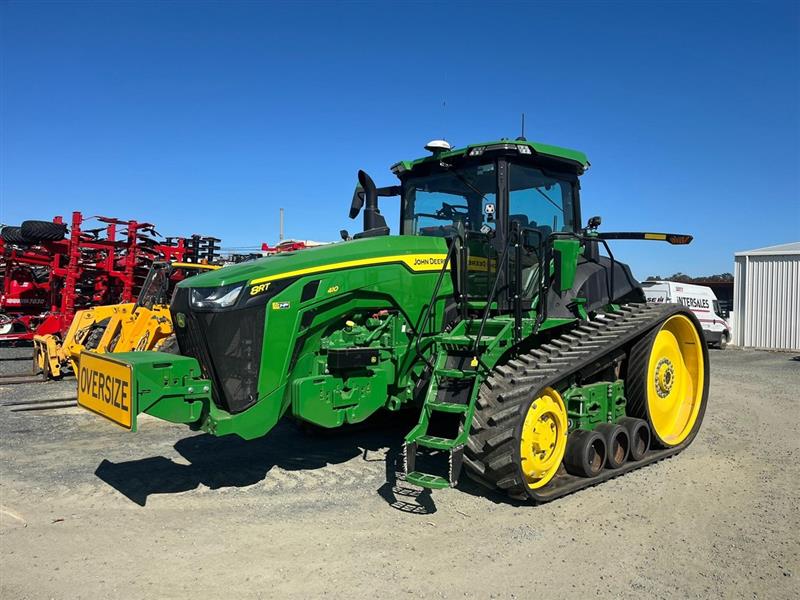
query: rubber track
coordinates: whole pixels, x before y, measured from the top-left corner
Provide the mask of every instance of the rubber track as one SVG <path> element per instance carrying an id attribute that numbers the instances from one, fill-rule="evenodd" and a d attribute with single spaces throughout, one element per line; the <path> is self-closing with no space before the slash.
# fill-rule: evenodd
<path id="1" fill-rule="evenodd" d="M 586 322 L 543 345 L 496 367 L 483 384 L 477 399 L 470 437 L 465 449 L 464 464 L 469 476 L 485 486 L 503 491 L 513 498 L 546 502 L 677 453 L 692 441 L 664 450 L 651 450 L 641 461 L 628 463 L 616 470 L 606 469 L 594 478 L 583 478 L 569 475 L 562 471 L 542 490 L 531 490 L 524 481 L 519 462 L 519 437 L 524 415 L 532 398 L 538 397 L 545 387 L 559 388 L 559 384 L 588 367 L 612 359 L 609 355 L 640 341 L 636 346 L 650 346 L 646 343 L 648 334 L 674 314 L 692 314 L 686 309 L 676 304 L 630 304 L 593 321 Z"/>
<path id="2" fill-rule="evenodd" d="M 626 412 L 631 416 L 649 421 L 648 413 L 646 405 L 646 391 L 647 381 L 646 376 L 652 345 L 658 332 L 653 331 L 646 335 L 634 345 L 629 354 L 628 369 L 629 376 L 626 380 L 626 395 L 627 401 Z M 651 445 L 657 441 L 655 432 L 651 430 Z"/>

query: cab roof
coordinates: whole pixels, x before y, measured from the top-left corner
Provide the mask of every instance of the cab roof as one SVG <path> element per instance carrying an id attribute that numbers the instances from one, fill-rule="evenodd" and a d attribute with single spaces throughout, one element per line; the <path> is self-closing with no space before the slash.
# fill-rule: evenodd
<path id="1" fill-rule="evenodd" d="M 436 162 L 449 158 L 458 158 L 475 155 L 476 152 L 507 151 L 515 151 L 521 154 L 543 155 L 549 158 L 566 162 L 580 166 L 582 171 L 588 169 L 590 164 L 586 155 L 579 151 L 522 139 L 513 140 L 505 138 L 498 140 L 468 145 L 464 147 L 435 153 L 418 159 L 398 162 L 391 167 L 392 172 L 398 175 L 423 164 Z M 527 152 L 524 148 L 530 149 Z"/>

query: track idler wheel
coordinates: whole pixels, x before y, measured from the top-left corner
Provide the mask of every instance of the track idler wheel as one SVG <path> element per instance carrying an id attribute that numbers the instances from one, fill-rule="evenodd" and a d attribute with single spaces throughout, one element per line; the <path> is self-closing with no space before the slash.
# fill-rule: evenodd
<path id="1" fill-rule="evenodd" d="M 630 441 L 629 450 L 629 458 L 633 461 L 638 461 L 642 459 L 650 448 L 650 431 L 647 423 L 643 420 L 630 417 L 624 417 L 617 422 L 626 430 Z"/>
<path id="2" fill-rule="evenodd" d="M 568 435 L 564 464 L 566 470 L 571 474 L 584 477 L 596 477 L 602 470 L 606 461 L 606 444 L 602 435 L 598 431 L 576 430 Z"/>
<path id="3" fill-rule="evenodd" d="M 664 448 L 671 448 L 691 441 L 698 431 L 704 415 L 708 393 L 708 351 L 699 322 L 691 313 L 680 312 L 668 318 L 652 332 L 635 344 L 630 354 L 626 380 L 629 414 L 647 421 L 650 427 L 654 444 Z"/>
<path id="4" fill-rule="evenodd" d="M 616 469 L 621 467 L 628 458 L 630 446 L 630 439 L 627 430 L 618 424 L 605 423 L 598 426 L 595 430 L 602 435 L 606 446 L 606 466 L 611 469 Z"/>

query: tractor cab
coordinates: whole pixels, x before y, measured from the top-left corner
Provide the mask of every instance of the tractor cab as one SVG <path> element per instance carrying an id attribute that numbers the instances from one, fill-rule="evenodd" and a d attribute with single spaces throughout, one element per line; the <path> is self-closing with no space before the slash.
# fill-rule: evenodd
<path id="1" fill-rule="evenodd" d="M 412 161 L 400 161 L 390 168 L 400 180 L 401 185 L 378 188 L 367 174 L 361 171 L 350 211 L 350 217 L 355 219 L 364 205 L 364 231 L 352 237 L 358 238 L 388 235 L 389 229 L 378 207 L 378 197 L 401 196 L 400 235 L 422 235 L 446 237 L 460 226 L 467 232 L 492 237 L 506 238 L 509 223 L 513 221 L 536 237 L 545 237 L 553 231 L 577 232 L 579 227 L 578 177 L 589 168 L 588 159 L 580 152 L 529 142 L 519 137 L 513 142 L 508 140 L 474 145 L 454 150 L 443 140 L 435 140 L 425 146 L 432 155 Z"/>
<path id="2" fill-rule="evenodd" d="M 388 235 L 389 230 L 378 206 L 378 197 L 394 195 L 401 197 L 399 234 L 405 236 L 428 236 L 446 238 L 454 251 L 452 273 L 461 298 L 466 304 L 497 301 L 500 312 L 513 310 L 518 303 L 520 310 L 529 310 L 541 288 L 541 263 L 552 255 L 553 244 L 558 240 L 575 255 L 581 248 L 578 238 L 582 233 L 579 196 L 579 176 L 588 169 L 589 163 L 584 153 L 520 139 L 505 139 L 453 149 L 444 140 L 435 140 L 425 146 L 431 155 L 417 160 L 397 162 L 390 170 L 400 179 L 400 185 L 378 188 L 362 170 L 350 213 L 353 219 L 364 205 L 364 231 L 354 238 Z"/>
<path id="3" fill-rule="evenodd" d="M 505 141 L 468 147 L 454 151 L 438 150 L 431 156 L 409 163 L 397 163 L 391 169 L 402 181 L 402 200 L 401 235 L 446 235 L 450 228 L 462 226 L 467 233 L 505 238 L 512 222 L 536 237 L 545 237 L 554 231 L 576 232 L 579 219 L 577 178 L 589 166 L 584 156 L 566 159 L 540 155 L 528 141 L 518 140 L 514 142 Z M 561 153 L 578 154 L 559 149 Z"/>

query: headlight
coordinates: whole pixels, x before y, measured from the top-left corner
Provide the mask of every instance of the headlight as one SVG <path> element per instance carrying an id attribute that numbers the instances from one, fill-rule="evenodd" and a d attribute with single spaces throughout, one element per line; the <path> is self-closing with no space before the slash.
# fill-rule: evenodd
<path id="1" fill-rule="evenodd" d="M 201 288 L 192 288 L 190 298 L 192 308 L 201 309 L 227 308 L 235 304 L 242 290 L 245 286 L 244 282 L 219 287 Z"/>

